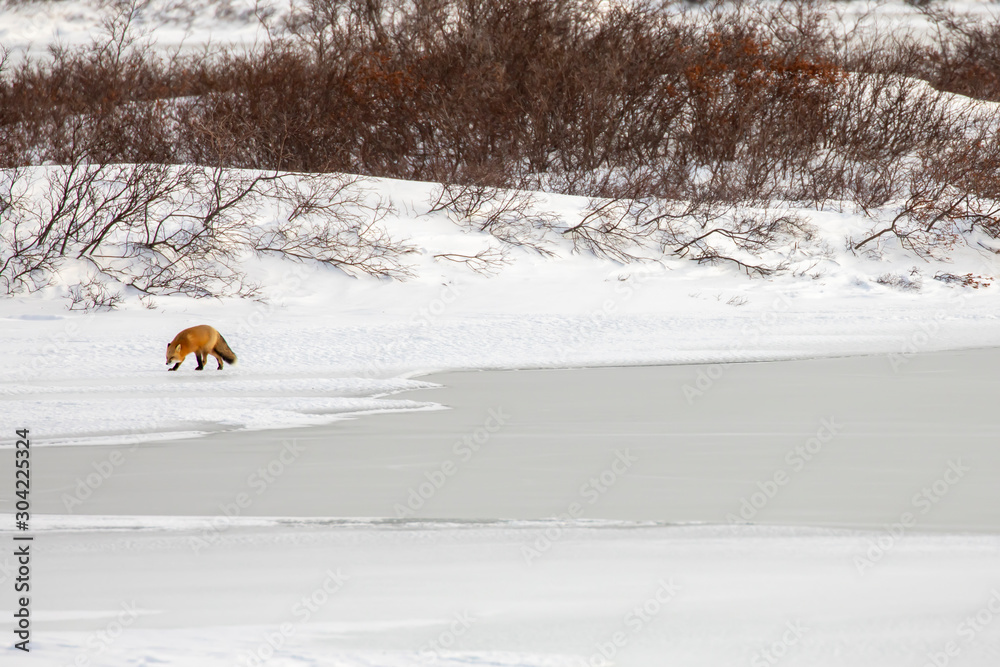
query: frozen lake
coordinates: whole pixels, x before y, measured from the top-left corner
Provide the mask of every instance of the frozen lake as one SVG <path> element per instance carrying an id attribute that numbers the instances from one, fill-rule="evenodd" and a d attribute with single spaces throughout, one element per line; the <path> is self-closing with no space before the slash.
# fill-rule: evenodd
<path id="1" fill-rule="evenodd" d="M 401 394 L 449 409 L 370 415 L 325 426 L 278 431 L 230 432 L 194 439 L 111 446 L 50 446 L 33 449 L 35 660 L 39 665 L 160 663 L 231 666 L 328 664 L 393 667 L 433 665 L 567 666 L 746 665 L 905 667 L 961 660 L 968 667 L 991 667 L 1000 648 L 1000 474 L 992 375 L 1000 350 L 980 349 L 899 359 L 875 356 L 734 365 L 447 373 L 427 378 L 442 387 Z M 0 559 L 0 575 L 13 570 L 10 556 Z"/>
<path id="2" fill-rule="evenodd" d="M 714 366 L 691 365 L 560 370 L 460 372 L 422 378 L 443 386 L 398 395 L 448 406 L 445 410 L 368 415 L 324 426 L 274 431 L 220 433 L 195 439 L 143 443 L 139 445 L 45 447 L 34 450 L 33 497 L 36 513 L 117 515 L 212 515 L 450 519 L 464 520 L 570 518 L 665 522 L 754 523 L 814 526 L 877 527 L 905 520 L 915 530 L 1000 531 L 1000 429 L 995 406 L 995 371 L 1000 365 L 1000 349 L 978 349 L 916 356 L 902 360 L 884 355 Z"/>
<path id="3" fill-rule="evenodd" d="M 509 667 L 650 667 L 658 666 L 921 667 L 950 649 L 964 667 L 994 667 L 1000 648 L 998 566 L 1000 540 L 997 536 L 911 535 L 894 539 L 886 533 L 752 527 L 579 526 L 555 523 L 378 525 L 299 521 L 261 523 L 142 519 L 112 524 L 82 517 L 72 526 L 39 532 L 35 539 L 36 631 L 30 659 L 10 663 L 52 666 L 162 664 L 219 667 L 334 665 L 346 667 L 504 666 Z"/>

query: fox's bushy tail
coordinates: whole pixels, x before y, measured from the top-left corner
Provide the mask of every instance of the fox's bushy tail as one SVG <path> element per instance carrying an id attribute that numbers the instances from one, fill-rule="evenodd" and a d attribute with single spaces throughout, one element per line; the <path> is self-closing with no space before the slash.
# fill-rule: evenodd
<path id="1" fill-rule="evenodd" d="M 214 350 L 225 362 L 231 365 L 235 365 L 237 361 L 237 357 L 220 333 Z"/>

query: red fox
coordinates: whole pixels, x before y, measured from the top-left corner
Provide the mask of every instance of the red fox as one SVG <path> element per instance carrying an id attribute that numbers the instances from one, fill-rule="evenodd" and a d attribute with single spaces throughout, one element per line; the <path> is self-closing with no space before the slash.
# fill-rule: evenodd
<path id="1" fill-rule="evenodd" d="M 176 371 L 183 362 L 187 355 L 194 352 L 198 363 L 196 370 L 203 370 L 206 359 L 209 354 L 215 357 L 218 363 L 218 370 L 223 369 L 223 360 L 231 365 L 237 363 L 237 358 L 227 343 L 215 328 L 208 325 L 200 325 L 183 330 L 177 334 L 172 342 L 168 344 L 166 354 L 166 365 L 176 362 L 170 371 Z"/>

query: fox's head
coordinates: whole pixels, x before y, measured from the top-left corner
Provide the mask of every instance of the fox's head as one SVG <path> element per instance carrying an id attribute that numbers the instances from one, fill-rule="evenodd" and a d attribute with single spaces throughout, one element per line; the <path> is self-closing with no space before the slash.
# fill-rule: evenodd
<path id="1" fill-rule="evenodd" d="M 166 352 L 166 365 L 170 365 L 172 363 L 178 363 L 182 360 L 178 353 L 180 345 L 178 344 L 168 344 Z"/>

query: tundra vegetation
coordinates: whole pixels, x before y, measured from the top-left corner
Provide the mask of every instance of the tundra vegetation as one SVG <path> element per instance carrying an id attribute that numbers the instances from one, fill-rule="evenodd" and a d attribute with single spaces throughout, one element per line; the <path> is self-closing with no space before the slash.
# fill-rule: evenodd
<path id="1" fill-rule="evenodd" d="M 370 176 L 437 183 L 426 210 L 445 213 L 461 226 L 490 234 L 497 243 L 477 255 L 439 254 L 485 274 L 497 271 L 517 247 L 545 255 L 563 238 L 576 250 L 628 263 L 665 255 L 732 265 L 752 277 L 779 273 L 814 234 L 802 211 L 838 209 L 870 220 L 870 231 L 844 240 L 849 252 L 878 255 L 890 243 L 921 257 L 942 258 L 959 242 L 995 254 L 1000 246 L 1000 113 L 1000 23 L 964 18 L 924 2 L 920 10 L 930 28 L 916 35 L 853 29 L 838 18 L 838 4 L 801 0 L 709 6 L 644 0 L 309 0 L 281 17 L 259 13 L 270 39 L 251 48 L 168 54 L 131 29 L 138 4 L 120 4 L 109 14 L 103 35 L 85 48 L 53 48 L 46 60 L 0 61 L 0 290 L 13 294 L 46 286 L 70 260 L 89 267 L 72 298 L 83 307 L 113 306 L 119 294 L 106 285 L 125 285 L 145 295 L 254 296 L 259 292 L 240 267 L 241 258 L 255 254 L 326 263 L 353 274 L 405 279 L 412 246 L 390 235 L 382 223 L 393 207 L 371 187 Z M 540 193 L 576 195 L 588 202 L 580 216 L 569 220 L 546 210 Z"/>

